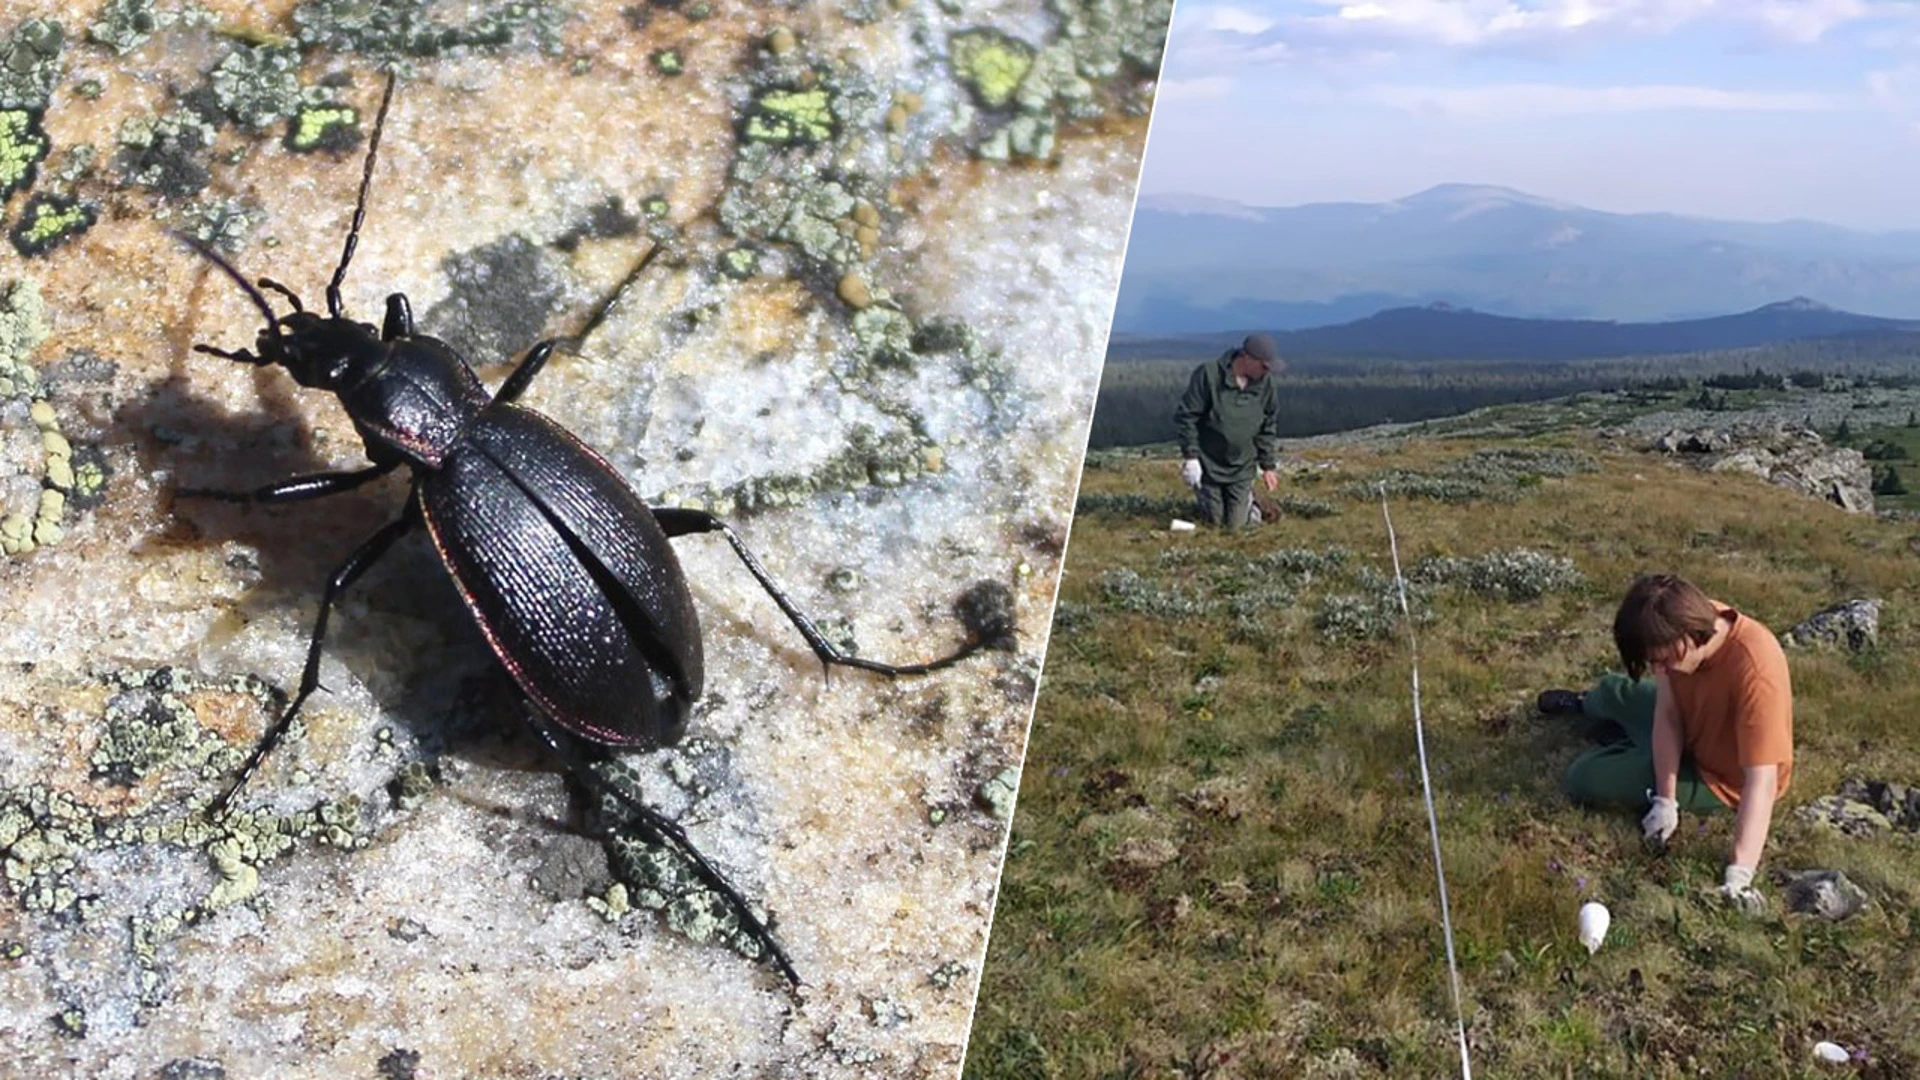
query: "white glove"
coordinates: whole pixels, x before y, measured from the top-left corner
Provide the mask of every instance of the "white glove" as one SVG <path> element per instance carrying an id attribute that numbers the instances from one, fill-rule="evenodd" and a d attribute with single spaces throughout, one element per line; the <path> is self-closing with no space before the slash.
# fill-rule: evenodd
<path id="1" fill-rule="evenodd" d="M 1647 842 L 1664 845 L 1676 830 L 1678 823 L 1678 801 L 1669 797 L 1653 796 L 1651 808 L 1642 819 L 1643 837 Z"/>
<path id="2" fill-rule="evenodd" d="M 1188 486 L 1198 488 L 1202 481 L 1202 473 L 1201 464 L 1198 459 L 1186 459 L 1183 464 L 1182 473 L 1184 479 Z"/>
<path id="3" fill-rule="evenodd" d="M 1762 894 L 1752 887 L 1755 872 L 1755 868 L 1731 864 L 1725 867 L 1722 886 L 1716 891 L 1723 900 L 1749 914 L 1758 914 L 1765 911 L 1766 902 Z"/>

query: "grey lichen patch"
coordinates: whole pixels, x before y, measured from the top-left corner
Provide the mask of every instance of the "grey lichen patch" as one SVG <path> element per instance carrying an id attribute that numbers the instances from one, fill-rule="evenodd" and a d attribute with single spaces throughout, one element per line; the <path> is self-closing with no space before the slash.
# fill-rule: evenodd
<path id="1" fill-rule="evenodd" d="M 558 55 L 565 49 L 560 32 L 568 16 L 564 5 L 546 0 L 505 0 L 460 6 L 438 4 L 433 0 L 393 0 L 373 4 L 362 0 L 309 0 L 292 12 L 296 35 L 304 48 L 366 54 L 381 59 L 421 58 L 464 51 L 496 52 L 517 46 L 530 46 L 550 55 Z M 441 21 L 434 17 L 451 6 L 469 16 L 461 22 Z"/>
<path id="2" fill-rule="evenodd" d="M 948 989 L 963 979 L 970 970 L 967 965 L 957 960 L 949 960 L 936 967 L 928 976 L 929 983 L 939 989 Z"/>
<path id="3" fill-rule="evenodd" d="M 862 355 L 872 363 L 885 367 L 909 368 L 915 357 L 913 348 L 914 328 L 912 321 L 898 310 L 879 306 L 870 306 L 856 312 L 852 320 L 852 327 Z"/>
<path id="4" fill-rule="evenodd" d="M 809 473 L 780 473 L 755 477 L 718 490 L 711 488 L 669 492 L 665 500 L 678 506 L 698 506 L 720 515 L 743 515 L 800 504 L 820 493 L 871 487 L 898 487 L 938 468 L 937 446 L 911 423 L 883 432 L 862 423 L 851 427 L 846 447 Z"/>
<path id="5" fill-rule="evenodd" d="M 670 930 L 695 942 L 720 944 L 749 959 L 762 959 L 762 945 L 738 920 L 724 896 L 705 885 L 692 862 L 629 808 L 613 790 L 644 804 L 644 788 L 630 766 L 618 760 L 599 763 L 588 769 L 588 777 L 599 794 L 591 810 L 600 829 L 619 893 L 610 890 L 601 897 L 589 898 L 587 906 L 611 921 L 618 920 L 621 905 L 659 913 Z M 697 754 L 718 749 L 701 743 L 691 748 Z M 698 790 L 699 784 L 680 784 Z M 757 910 L 754 917 L 765 919 Z"/>
<path id="6" fill-rule="evenodd" d="M 48 103 L 52 92 L 62 73 L 61 51 L 66 37 L 60 22 L 47 19 L 29 19 L 19 24 L 12 34 L 0 42 L 0 109 L 44 109 Z"/>
<path id="7" fill-rule="evenodd" d="M 230 118 L 244 127 L 259 129 L 296 115 L 306 103 L 298 77 L 299 53 L 291 47 L 262 46 L 237 48 L 222 59 L 209 76 L 214 99 Z"/>
<path id="8" fill-rule="evenodd" d="M 388 790 L 396 809 L 411 810 L 422 804 L 431 792 L 435 784 L 435 779 L 429 766 L 422 762 L 413 762 L 404 767 L 390 784 Z"/>
<path id="9" fill-rule="evenodd" d="M 90 41 L 106 46 L 119 55 L 130 53 L 146 42 L 156 32 L 173 21 L 176 16 L 174 12 L 157 10 L 153 0 L 106 0 L 95 21 L 88 25 L 87 36 Z"/>
<path id="10" fill-rule="evenodd" d="M 1059 18 L 1061 31 L 1072 50 L 1077 70 L 1089 79 L 1107 79 L 1131 70 L 1149 76 L 1159 71 L 1174 0 L 1051 0 L 1050 6 Z"/>
<path id="11" fill-rule="evenodd" d="M 450 255 L 442 265 L 452 287 L 448 295 L 425 314 L 421 325 L 450 344 L 476 366 L 508 362 L 536 342 L 548 320 L 564 306 L 558 259 L 517 232 L 483 246 Z"/>
<path id="12" fill-rule="evenodd" d="M 219 1062 L 206 1059 L 175 1059 L 162 1068 L 159 1074 L 159 1080 L 227 1080 L 227 1071 Z"/>
<path id="13" fill-rule="evenodd" d="M 89 760 L 94 779 L 128 787 L 163 769 L 181 769 L 205 780 L 220 776 L 239 764 L 239 752 L 216 733 L 201 726 L 192 700 L 197 697 L 238 695 L 251 699 L 261 713 L 270 715 L 279 703 L 276 693 L 262 681 L 246 675 L 217 680 L 198 678 L 176 668 L 164 666 L 156 669 L 138 669 L 111 673 L 105 681 L 117 691 L 108 700 L 105 713 L 105 730 Z"/>
<path id="14" fill-rule="evenodd" d="M 205 243 L 230 252 L 238 250 L 241 242 L 248 233 L 265 218 L 258 206 L 239 196 L 232 196 L 195 202 L 189 205 L 181 216 L 182 229 Z"/>
<path id="15" fill-rule="evenodd" d="M 1010 767 L 1002 770 L 981 784 L 975 794 L 976 802 L 988 810 L 994 818 L 1004 821 L 1010 820 L 1017 795 L 1019 774 L 1017 769 Z"/>
<path id="16" fill-rule="evenodd" d="M 202 191 L 210 182 L 211 153 L 217 131 L 215 121 L 193 107 L 179 107 L 159 117 L 137 116 L 130 118 L 119 131 L 115 162 L 127 181 L 169 197 L 184 198 Z"/>

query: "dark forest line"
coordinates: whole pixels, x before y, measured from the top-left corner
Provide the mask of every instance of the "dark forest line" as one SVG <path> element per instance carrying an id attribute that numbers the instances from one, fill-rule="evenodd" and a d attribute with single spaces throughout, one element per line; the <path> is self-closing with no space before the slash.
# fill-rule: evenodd
<path id="1" fill-rule="evenodd" d="M 1455 415 L 1491 405 L 1551 399 L 1589 391 L 1642 388 L 1671 390 L 1705 381 L 1726 389 L 1778 385 L 1787 378 L 1805 387 L 1832 377 L 1873 377 L 1877 382 L 1899 384 L 1920 378 L 1920 357 L 1910 335 L 1874 335 L 1802 341 L 1731 350 L 1657 356 L 1538 362 L 1504 360 L 1427 362 L 1393 359 L 1288 358 L 1289 370 L 1279 375 L 1281 437 L 1305 437 L 1391 422 L 1411 422 Z M 1111 356 L 1104 370 L 1089 441 L 1092 449 L 1163 442 L 1174 439 L 1173 410 L 1194 367 L 1212 356 L 1140 357 L 1117 361 Z"/>

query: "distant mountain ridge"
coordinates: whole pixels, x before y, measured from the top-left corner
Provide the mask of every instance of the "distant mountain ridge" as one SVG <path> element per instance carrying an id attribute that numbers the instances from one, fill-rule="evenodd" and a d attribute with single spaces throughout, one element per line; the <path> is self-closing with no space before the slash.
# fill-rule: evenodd
<path id="1" fill-rule="evenodd" d="M 1283 354 L 1316 358 L 1403 360 L 1550 361 L 1703 352 L 1845 336 L 1912 335 L 1920 349 L 1920 320 L 1890 319 L 1841 311 L 1800 296 L 1732 315 L 1656 322 L 1532 319 L 1489 314 L 1442 303 L 1392 308 L 1338 325 L 1272 333 Z M 1202 353 L 1227 347 L 1258 324 L 1195 334 L 1115 335 L 1110 351 L 1115 359 L 1170 353 Z"/>
<path id="2" fill-rule="evenodd" d="M 1785 296 L 1810 296 L 1837 308 L 1892 318 L 1920 318 L 1920 231 L 1867 232 L 1809 221 L 1750 223 L 1660 214 L 1618 214 L 1589 209 L 1489 185 L 1445 184 L 1393 202 L 1254 207 L 1205 195 L 1142 195 L 1137 207 L 1116 309 L 1116 333 L 1194 333 L 1241 325 L 1293 330 L 1352 321 L 1387 309 L 1443 303 L 1508 317 L 1649 322 L 1700 318 L 1714 312 L 1753 311 Z"/>

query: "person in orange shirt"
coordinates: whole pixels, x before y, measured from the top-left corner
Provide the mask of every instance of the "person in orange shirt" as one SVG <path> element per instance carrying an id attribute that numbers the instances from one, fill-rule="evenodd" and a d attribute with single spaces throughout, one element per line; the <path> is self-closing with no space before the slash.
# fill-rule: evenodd
<path id="1" fill-rule="evenodd" d="M 1785 655 L 1772 631 L 1755 619 L 1713 599 L 1685 580 L 1669 573 L 1638 577 L 1621 603 L 1612 629 L 1626 676 L 1606 675 L 1584 696 L 1555 690 L 1542 695 L 1543 712 L 1579 711 L 1614 735 L 1570 764 L 1564 784 L 1571 799 L 1581 804 L 1646 810 L 1641 826 L 1648 844 L 1662 848 L 1677 828 L 1680 811 L 1735 810 L 1733 844 L 1719 893 L 1749 911 L 1764 904 L 1752 883 L 1770 828 L 1775 802 L 1789 787 L 1793 766 L 1791 684 Z"/>

